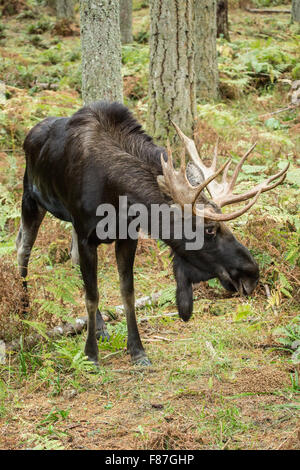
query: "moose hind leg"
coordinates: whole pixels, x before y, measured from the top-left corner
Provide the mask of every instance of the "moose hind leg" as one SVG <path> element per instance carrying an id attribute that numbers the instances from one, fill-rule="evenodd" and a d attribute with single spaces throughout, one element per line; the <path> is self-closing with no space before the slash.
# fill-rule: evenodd
<path id="1" fill-rule="evenodd" d="M 27 288 L 27 284 L 25 278 L 27 277 L 29 260 L 32 248 L 36 239 L 40 225 L 45 215 L 46 211 L 42 208 L 32 199 L 25 192 L 22 201 L 22 209 L 21 222 L 16 241 L 18 265 L 20 274 L 23 279 L 23 285 L 26 290 Z M 28 307 L 28 300 L 24 298 L 24 307 Z"/>
<path id="2" fill-rule="evenodd" d="M 98 357 L 98 348 L 96 336 L 97 325 L 96 318 L 99 298 L 97 284 L 97 246 L 89 244 L 87 240 L 81 240 L 79 237 L 78 242 L 78 249 L 79 253 L 80 267 L 85 288 L 85 300 L 88 317 L 87 336 L 85 347 L 85 353 L 90 361 L 99 366 Z"/>
<path id="3" fill-rule="evenodd" d="M 133 363 L 140 365 L 149 366 L 151 363 L 144 350 L 140 337 L 136 320 L 135 311 L 134 283 L 133 278 L 133 266 L 137 242 L 138 241 L 129 239 L 127 240 L 117 240 L 115 244 L 116 256 L 120 281 L 120 288 L 127 321 L 128 333 L 127 348 L 131 356 Z"/>

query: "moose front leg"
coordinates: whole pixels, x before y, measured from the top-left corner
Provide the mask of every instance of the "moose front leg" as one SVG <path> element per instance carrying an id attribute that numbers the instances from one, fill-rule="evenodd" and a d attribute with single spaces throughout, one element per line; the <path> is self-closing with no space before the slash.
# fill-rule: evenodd
<path id="1" fill-rule="evenodd" d="M 80 261 L 79 260 L 78 241 L 78 236 L 73 226 L 72 228 L 72 237 L 70 254 L 71 258 L 72 265 L 75 266 L 79 265 Z"/>
<path id="2" fill-rule="evenodd" d="M 23 280 L 24 294 L 21 300 L 23 305 L 24 314 L 26 314 L 29 303 L 27 288 L 27 283 L 26 279 L 28 271 L 28 265 L 31 252 L 38 233 L 39 228 L 45 215 L 46 211 L 37 204 L 28 194 L 25 188 L 22 201 L 22 211 L 21 222 L 16 241 L 18 265 L 19 265 L 19 272 Z"/>
<path id="3" fill-rule="evenodd" d="M 138 241 L 129 239 L 127 240 L 117 240 L 115 244 L 116 257 L 117 261 L 120 283 L 120 288 L 126 316 L 128 332 L 127 348 L 131 356 L 132 361 L 136 364 L 143 365 L 152 365 L 146 354 L 142 345 L 137 325 L 135 313 L 134 280 L 133 282 L 133 266 L 137 242 Z"/>

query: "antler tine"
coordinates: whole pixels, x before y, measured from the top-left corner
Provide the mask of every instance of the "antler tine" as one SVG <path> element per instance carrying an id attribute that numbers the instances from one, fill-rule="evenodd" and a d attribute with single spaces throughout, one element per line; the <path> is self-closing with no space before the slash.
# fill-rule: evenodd
<path id="1" fill-rule="evenodd" d="M 273 181 L 279 177 L 281 177 L 283 174 L 286 178 L 286 173 L 290 165 L 290 162 L 288 162 L 285 168 L 279 172 L 277 174 L 273 175 L 267 179 L 266 184 L 268 184 Z M 276 185 L 272 185 L 272 188 L 277 186 L 278 184 L 277 182 Z"/>
<path id="2" fill-rule="evenodd" d="M 242 166 L 246 159 L 253 150 L 257 144 L 257 142 L 255 142 L 251 147 L 243 156 L 238 164 L 235 169 L 231 180 L 229 184 L 229 190 L 232 191 L 237 179 L 237 178 Z"/>
<path id="3" fill-rule="evenodd" d="M 179 170 L 175 169 L 173 164 L 171 147 L 169 142 L 167 142 L 167 160 L 166 162 L 162 153 L 161 156 L 161 162 L 163 173 L 163 175 L 158 175 L 157 181 L 162 191 L 171 196 L 174 202 L 182 205 L 187 204 L 192 204 L 194 200 L 198 187 L 193 187 L 189 182 L 186 176 L 185 165 L 185 154 L 181 153 L 181 166 Z"/>
<path id="4" fill-rule="evenodd" d="M 286 177 L 286 174 L 290 164 L 288 163 L 285 168 L 276 174 L 271 176 L 267 180 L 260 183 L 250 190 L 245 193 L 235 195 L 231 193 L 219 198 L 216 202 L 221 208 L 227 205 L 235 203 L 244 201 L 253 197 L 259 192 L 265 192 L 275 188 L 277 186 L 283 182 Z M 276 182 L 270 185 L 273 180 L 278 179 Z"/>
<path id="5" fill-rule="evenodd" d="M 181 165 L 179 170 L 176 170 L 173 165 L 172 153 L 169 141 L 167 143 L 167 161 L 164 160 L 163 154 L 161 154 L 161 162 L 163 174 L 158 176 L 157 179 L 159 185 L 162 190 L 173 198 L 174 202 L 182 205 L 186 204 L 190 204 L 194 205 L 199 195 L 209 183 L 213 181 L 224 169 L 224 168 L 230 164 L 230 160 L 226 162 L 215 172 L 207 178 L 199 186 L 192 186 L 188 180 L 186 175 L 185 160 L 185 152 L 181 152 Z"/>
<path id="6" fill-rule="evenodd" d="M 212 220 L 217 221 L 227 221 L 232 220 L 240 216 L 249 210 L 256 202 L 262 191 L 261 189 L 256 195 L 247 205 L 240 209 L 234 212 L 227 214 L 220 213 L 216 213 L 208 209 L 204 209 L 204 211 L 196 211 L 196 215 L 202 217 Z"/>
<path id="7" fill-rule="evenodd" d="M 212 175 L 207 179 L 199 186 L 198 185 L 197 191 L 193 204 L 193 211 L 194 213 L 194 208 L 196 204 L 197 199 L 202 191 L 207 187 L 209 183 L 217 177 L 224 169 L 224 168 L 229 166 L 231 162 L 231 159 L 229 159 Z"/>
<path id="8" fill-rule="evenodd" d="M 215 170 L 217 160 L 218 148 L 218 142 L 216 143 L 212 165 L 209 168 L 204 165 L 199 156 L 193 140 L 185 136 L 176 124 L 172 122 L 177 132 L 194 163 L 202 172 L 205 180 L 199 186 L 194 186 L 187 180 L 185 161 L 185 151 L 184 148 L 180 156 L 181 164 L 179 170 L 175 170 L 173 164 L 171 147 L 169 141 L 167 143 L 167 160 L 166 162 L 161 154 L 161 162 L 163 171 L 163 175 L 157 177 L 158 183 L 162 190 L 172 197 L 175 203 L 183 204 L 192 204 L 193 212 L 208 219 L 218 221 L 226 221 L 234 219 L 238 217 L 250 209 L 257 200 L 261 193 L 273 189 L 284 181 L 289 166 L 289 162 L 285 168 L 274 175 L 270 176 L 264 181 L 258 184 L 248 191 L 242 194 L 233 194 L 233 188 L 236 183 L 238 175 L 245 160 L 255 147 L 256 143 L 244 154 L 234 171 L 231 180 L 227 181 L 228 170 L 232 159 L 227 160 L 218 170 Z M 252 199 L 251 201 L 242 208 L 229 214 L 216 213 L 213 209 L 207 207 L 202 211 L 198 212 L 196 206 L 196 201 L 200 194 L 206 187 L 212 196 L 213 202 L 221 208 L 227 205 Z M 218 183 L 214 180 L 224 170 L 222 184 Z"/>
<path id="9" fill-rule="evenodd" d="M 198 154 L 198 152 L 194 141 L 186 136 L 176 124 L 171 119 L 171 122 L 180 138 L 184 145 L 194 164 L 202 169 L 203 164 Z"/>

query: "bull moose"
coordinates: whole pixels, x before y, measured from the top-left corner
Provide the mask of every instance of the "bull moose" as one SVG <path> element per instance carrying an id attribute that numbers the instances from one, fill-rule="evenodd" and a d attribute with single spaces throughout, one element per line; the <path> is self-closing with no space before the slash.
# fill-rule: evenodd
<path id="1" fill-rule="evenodd" d="M 285 178 L 288 167 L 242 194 L 232 193 L 243 163 L 254 147 L 247 151 L 234 170 L 231 179 L 227 178 L 230 159 L 217 171 L 217 148 L 210 168 L 206 166 L 199 157 L 194 141 L 189 138 L 174 124 L 177 132 L 184 146 L 179 170 L 174 169 L 170 145 L 165 149 L 154 144 L 152 138 L 146 134 L 127 108 L 121 104 L 98 101 L 82 108 L 69 118 L 49 117 L 31 129 L 24 142 L 26 161 L 23 190 L 21 223 L 16 243 L 19 268 L 25 287 L 29 257 L 41 223 L 47 211 L 62 220 L 72 222 L 73 230 L 71 256 L 74 263 L 79 263 L 85 288 L 86 309 L 88 314 L 88 323 L 85 353 L 92 362 L 98 365 L 98 350 L 97 339 L 108 337 L 106 326 L 98 308 L 97 267 L 97 246 L 101 243 L 114 243 L 122 298 L 126 314 L 128 333 L 127 347 L 133 362 L 142 365 L 150 364 L 140 339 L 135 314 L 133 269 L 137 240 L 132 238 L 102 239 L 97 236 L 96 228 L 100 217 L 96 215 L 98 205 L 107 203 L 119 210 L 119 196 L 127 196 L 129 205 L 139 202 L 149 208 L 153 204 L 181 205 L 192 204 L 192 217 L 200 216 L 204 222 L 204 243 L 200 250 L 186 250 L 185 239 L 175 239 L 172 234 L 161 239 L 171 248 L 176 286 L 176 296 L 179 315 L 185 321 L 189 320 L 193 309 L 193 297 L 192 284 L 217 277 L 227 290 L 250 296 L 259 280 L 259 268 L 247 248 L 237 241 L 225 222 L 236 218 L 250 209 L 262 192 L 270 190 L 282 183 Z M 230 213 L 221 213 L 222 207 L 246 200 L 250 201 L 242 208 Z M 224 175 L 221 184 L 215 180 L 222 170 Z M 185 150 L 190 155 L 190 161 L 186 167 Z M 197 205 L 200 200 L 202 209 Z"/>

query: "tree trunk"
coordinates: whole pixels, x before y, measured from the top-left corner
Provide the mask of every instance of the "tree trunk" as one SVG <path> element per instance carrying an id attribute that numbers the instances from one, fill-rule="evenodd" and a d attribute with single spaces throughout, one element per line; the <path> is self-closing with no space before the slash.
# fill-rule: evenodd
<path id="1" fill-rule="evenodd" d="M 56 14 L 58 19 L 72 19 L 74 16 L 74 1 L 72 0 L 56 0 Z"/>
<path id="2" fill-rule="evenodd" d="M 238 5 L 240 9 L 245 9 L 249 7 L 249 4 L 251 4 L 251 1 L 249 0 L 239 0 Z"/>
<path id="3" fill-rule="evenodd" d="M 70 19 L 74 18 L 74 0 L 47 0 L 47 4 L 53 11 L 58 19 Z"/>
<path id="4" fill-rule="evenodd" d="M 121 69 L 121 48 L 119 18 L 119 0 L 103 0 L 99 3 L 94 0 L 81 0 L 80 5 L 81 29 L 82 61 L 82 91 L 83 99 L 86 104 L 98 99 L 104 99 L 110 101 L 123 101 L 123 89 Z"/>
<path id="5" fill-rule="evenodd" d="M 199 0 L 194 0 L 195 14 L 195 39 L 196 43 L 195 50 L 196 51 L 195 60 L 196 81 L 197 97 L 202 101 L 214 100 L 218 98 L 218 68 L 217 61 L 216 38 L 216 0 L 201 0 L 201 6 Z"/>
<path id="6" fill-rule="evenodd" d="M 132 0 L 120 0 L 120 23 L 121 39 L 123 44 L 131 43 L 133 41 L 132 32 Z"/>
<path id="7" fill-rule="evenodd" d="M 228 0 L 218 0 L 217 3 L 217 37 L 223 36 L 227 41 L 230 41 L 229 31 L 228 20 Z"/>
<path id="8" fill-rule="evenodd" d="M 53 13 L 55 12 L 56 14 L 56 6 L 57 0 L 47 0 L 47 2 L 46 3 L 48 7 L 52 9 Z"/>
<path id="9" fill-rule="evenodd" d="M 300 22 L 300 0 L 292 0 L 292 22 Z"/>
<path id="10" fill-rule="evenodd" d="M 191 134 L 193 129 L 195 114 L 195 91 L 194 68 L 194 33 L 193 10 L 193 0 L 150 0 L 150 58 L 149 91 L 150 104 L 149 117 L 149 129 L 152 136 L 162 143 L 168 137 L 173 138 L 174 130 L 170 121 L 174 120 L 185 133 Z"/>

